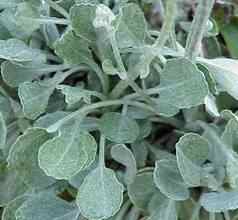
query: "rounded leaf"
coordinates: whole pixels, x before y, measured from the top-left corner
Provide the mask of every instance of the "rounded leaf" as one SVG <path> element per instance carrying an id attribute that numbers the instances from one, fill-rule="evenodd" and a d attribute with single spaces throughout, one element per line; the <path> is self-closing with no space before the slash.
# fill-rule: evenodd
<path id="1" fill-rule="evenodd" d="M 117 179 L 114 172 L 107 168 L 102 167 L 98 167 L 91 172 L 85 179 L 82 185 L 80 186 L 79 191 L 77 198 L 77 203 L 81 211 L 82 215 L 89 219 L 107 219 L 112 216 L 115 215 L 120 208 L 123 201 L 123 187 L 121 183 Z"/>
<path id="2" fill-rule="evenodd" d="M 69 132 L 62 133 L 61 135 L 54 138 L 48 141 L 40 148 L 38 157 L 40 166 L 45 172 L 49 176 L 51 176 L 57 179 L 68 179 L 75 175 L 79 171 L 88 166 L 94 161 L 96 155 L 97 145 L 94 138 L 89 133 L 85 132 L 80 132 L 76 129 L 72 130 L 70 128 Z"/>
<path id="3" fill-rule="evenodd" d="M 139 127 L 135 120 L 134 120 L 130 118 L 125 115 L 121 115 L 120 113 L 111 112 L 109 113 L 105 113 L 100 120 L 99 127 L 104 136 L 111 141 L 118 143 L 132 143 L 136 140 L 139 135 Z"/>

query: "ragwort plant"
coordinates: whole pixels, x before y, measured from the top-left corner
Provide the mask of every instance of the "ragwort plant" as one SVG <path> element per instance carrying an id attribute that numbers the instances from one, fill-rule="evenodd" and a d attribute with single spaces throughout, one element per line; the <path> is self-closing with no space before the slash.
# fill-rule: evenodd
<path id="1" fill-rule="evenodd" d="M 238 116 L 235 112 L 238 98 L 238 60 L 222 57 L 218 25 L 211 15 L 215 0 L 184 1 L 180 0 L 146 1 L 48 0 L 0 0 L 0 60 L 1 64 L 0 111 L 0 163 L 1 167 L 0 202 L 3 220 L 99 220 L 103 219 L 118 220 L 237 220 L 238 196 Z M 186 5 L 190 7 L 196 8 L 192 21 L 187 19 Z M 152 12 L 157 10 L 161 23 L 161 28 L 152 21 Z M 223 7 L 232 7 L 232 1 L 221 2 Z"/>

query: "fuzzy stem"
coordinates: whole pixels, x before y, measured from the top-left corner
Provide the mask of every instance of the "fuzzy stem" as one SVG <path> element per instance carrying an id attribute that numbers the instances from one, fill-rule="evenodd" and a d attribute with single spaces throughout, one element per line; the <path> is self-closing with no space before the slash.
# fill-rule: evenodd
<path id="1" fill-rule="evenodd" d="M 157 40 L 154 44 L 153 46 L 155 49 L 157 51 L 161 49 L 162 49 L 174 27 L 174 22 L 176 14 L 177 8 L 176 1 L 174 0 L 168 0 L 166 4 L 165 14 L 164 23 L 161 31 Z M 132 88 L 136 91 L 138 92 L 138 88 L 134 87 L 135 86 L 128 82 L 122 82 L 120 81 L 114 88 L 111 92 L 110 97 L 116 98 L 120 97 L 123 92 L 127 89 L 128 85 L 133 86 Z M 153 60 L 156 55 L 152 55 L 151 57 L 151 61 Z M 159 58 L 164 60 L 161 61 L 165 62 L 165 61 L 162 56 Z M 152 33 L 156 33 L 157 35 L 157 32 L 152 31 Z M 144 91 L 139 88 L 142 92 Z"/>
<path id="2" fill-rule="evenodd" d="M 103 169 L 104 167 L 105 169 L 105 138 L 102 134 L 100 137 L 99 150 L 99 167 Z"/>
<path id="3" fill-rule="evenodd" d="M 177 7 L 176 6 L 176 1 L 174 0 L 169 0 L 167 1 L 166 2 L 165 17 L 163 26 L 162 27 L 161 32 L 158 39 L 157 40 L 154 45 L 157 48 L 161 49 L 165 44 L 168 39 L 170 34 L 174 27 L 174 19 L 175 21 Z"/>
<path id="4" fill-rule="evenodd" d="M 231 218 L 228 211 L 226 211 L 225 210 L 224 215 L 225 220 L 231 220 Z"/>
<path id="5" fill-rule="evenodd" d="M 215 220 L 216 218 L 216 217 L 215 213 L 211 212 L 209 212 L 209 220 Z"/>
<path id="6" fill-rule="evenodd" d="M 118 48 L 114 30 L 112 30 L 110 34 L 110 40 L 112 47 L 115 58 L 116 61 L 119 69 L 120 70 L 119 77 L 131 87 L 134 91 L 142 96 L 146 101 L 151 103 L 151 100 L 149 96 L 145 94 L 143 90 L 133 81 L 135 80 L 130 79 L 128 75 L 122 60 L 119 49 Z"/>
<path id="7" fill-rule="evenodd" d="M 199 4 L 197 8 L 190 32 L 189 33 L 186 44 L 185 57 L 186 57 L 191 60 L 195 60 L 199 53 L 200 52 L 201 44 L 208 21 L 214 4 L 215 0 L 200 0 Z"/>

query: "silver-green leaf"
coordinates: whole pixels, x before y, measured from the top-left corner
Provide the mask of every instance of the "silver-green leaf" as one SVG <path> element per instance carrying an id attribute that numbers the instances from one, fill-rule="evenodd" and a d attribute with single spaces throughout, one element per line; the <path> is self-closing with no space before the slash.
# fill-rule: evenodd
<path id="1" fill-rule="evenodd" d="M 134 156 L 130 149 L 125 146 L 127 145 L 121 144 L 116 144 L 118 145 L 114 145 L 111 149 L 111 152 L 112 158 L 126 167 L 126 170 L 124 176 L 124 180 L 127 185 L 133 183 L 134 180 L 136 176 L 137 170 L 136 161 Z"/>
<path id="2" fill-rule="evenodd" d="M 123 115 L 119 113 L 113 112 L 108 112 L 110 113 L 105 113 L 100 120 L 99 127 L 100 130 L 106 138 L 116 143 L 132 143 L 136 140 L 139 135 L 139 127 L 135 120 L 132 119 L 125 115 Z"/>
<path id="3" fill-rule="evenodd" d="M 160 190 L 163 194 L 165 194 L 169 199 L 176 200 L 185 200 L 189 198 L 189 192 L 188 187 L 185 183 L 178 169 L 176 160 L 161 160 L 156 162 L 154 173 L 154 181 L 156 185 Z"/>
<path id="4" fill-rule="evenodd" d="M 90 173 L 88 175 L 85 179 L 83 183 L 80 187 L 77 197 L 77 203 L 82 213 L 82 215 L 89 219 L 96 219 L 94 220 L 107 219 L 116 214 L 119 210 L 123 200 L 123 188 L 122 184 L 118 182 L 114 172 L 110 169 L 103 167 L 98 167 Z"/>
<path id="5" fill-rule="evenodd" d="M 81 170 L 89 166 L 95 159 L 96 154 L 97 150 L 97 144 L 93 136 L 88 133 L 89 132 L 77 130 L 77 126 L 71 126 L 69 127 L 64 127 L 58 136 L 48 141 L 43 145 L 41 147 L 39 151 L 39 165 L 44 171 L 48 176 L 51 176 L 57 179 L 69 179 L 79 172 Z"/>
<path id="6" fill-rule="evenodd" d="M 176 153 L 178 165 L 179 169 L 184 180 L 189 186 L 201 186 L 203 178 L 203 172 L 204 172 L 202 168 L 203 163 L 208 159 L 209 153 L 209 144 L 207 140 L 199 135 L 194 133 L 189 133 L 181 137 L 179 141 L 176 145 Z"/>
<path id="7" fill-rule="evenodd" d="M 32 187 L 43 187 L 48 186 L 55 182 L 52 178 L 46 176 L 40 168 L 38 164 L 38 152 L 41 145 L 48 140 L 49 140 L 50 136 L 45 130 L 36 128 L 32 128 L 27 130 L 23 135 L 19 136 L 13 146 L 11 147 L 9 155 L 7 160 L 10 168 L 16 169 L 19 174 L 19 177 L 28 185 Z"/>
<path id="8" fill-rule="evenodd" d="M 238 208 L 238 192 L 234 191 L 235 192 L 216 192 L 204 193 L 201 198 L 201 204 L 207 211 L 212 212 L 223 212 L 229 210 L 233 210 Z"/>
<path id="9" fill-rule="evenodd" d="M 191 108 L 192 106 L 196 106 L 204 103 L 204 99 L 208 94 L 208 85 L 206 81 L 205 77 L 201 71 L 191 62 L 187 59 L 183 58 L 176 59 L 172 59 L 167 62 L 161 74 L 161 82 L 159 88 L 159 93 L 160 95 L 159 100 L 160 104 L 165 104 L 168 106 L 173 106 L 180 109 L 187 108 Z"/>

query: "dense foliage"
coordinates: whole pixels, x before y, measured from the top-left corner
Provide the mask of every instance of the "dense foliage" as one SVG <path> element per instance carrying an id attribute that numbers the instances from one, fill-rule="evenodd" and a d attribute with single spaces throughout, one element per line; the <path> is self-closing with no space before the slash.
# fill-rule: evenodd
<path id="1" fill-rule="evenodd" d="M 0 58 L 1 68 L 0 91 L 0 203 L 3 220 L 153 220 L 238 220 L 238 113 L 238 49 L 238 12 L 237 1 L 193 0 L 59 0 L 0 0 Z"/>

